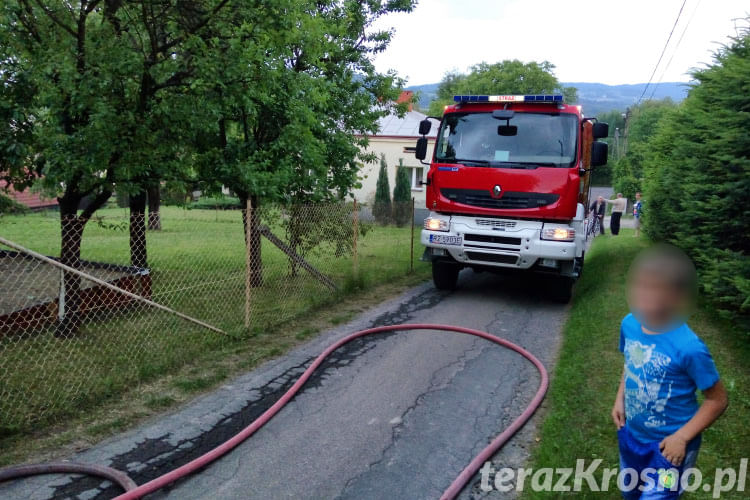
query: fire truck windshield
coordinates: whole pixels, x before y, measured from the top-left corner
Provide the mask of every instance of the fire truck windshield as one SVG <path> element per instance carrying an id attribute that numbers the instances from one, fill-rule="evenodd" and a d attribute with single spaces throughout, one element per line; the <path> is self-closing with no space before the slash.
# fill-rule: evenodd
<path id="1" fill-rule="evenodd" d="M 576 115 L 568 113 L 542 113 L 516 112 L 509 121 L 493 118 L 492 113 L 484 112 L 471 113 L 463 112 L 449 113 L 444 117 L 439 131 L 436 152 L 436 161 L 442 163 L 460 163 L 472 166 L 478 166 L 516 168 L 534 168 L 539 166 L 572 167 L 576 162 L 578 123 Z"/>

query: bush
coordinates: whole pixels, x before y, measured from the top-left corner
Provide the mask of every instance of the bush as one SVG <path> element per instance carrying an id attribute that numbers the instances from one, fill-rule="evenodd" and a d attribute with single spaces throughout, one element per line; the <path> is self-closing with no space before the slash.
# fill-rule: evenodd
<path id="1" fill-rule="evenodd" d="M 28 213 L 30 208 L 1 193 L 0 194 L 0 214 L 19 214 Z"/>
<path id="2" fill-rule="evenodd" d="M 209 197 L 201 197 L 198 201 L 192 202 L 187 205 L 187 209 L 198 209 L 221 210 L 230 210 L 243 208 L 241 205 L 239 198 L 226 196 L 228 197 L 219 197 L 215 198 Z"/>
<path id="3" fill-rule="evenodd" d="M 404 226 L 410 223 L 410 219 L 412 215 L 411 194 L 411 184 L 408 173 L 407 168 L 403 166 L 403 160 L 400 159 L 396 177 L 396 184 L 393 195 L 393 217 L 396 224 L 400 226 Z"/>
<path id="4" fill-rule="evenodd" d="M 380 161 L 380 169 L 378 177 L 374 203 L 373 208 L 373 215 L 378 223 L 385 224 L 390 223 L 392 212 L 389 182 L 387 172 L 387 163 L 383 154 Z"/>
<path id="5" fill-rule="evenodd" d="M 611 180 L 616 192 L 622 192 L 626 198 L 633 199 L 635 192 L 641 190 L 644 174 L 644 165 L 650 149 L 649 142 L 658 130 L 665 117 L 676 108 L 675 102 L 668 98 L 663 100 L 646 101 L 632 109 L 623 141 L 627 141 L 627 155 L 616 161 L 611 160 Z M 615 149 L 610 145 L 610 151 Z"/>
<path id="6" fill-rule="evenodd" d="M 645 159 L 644 220 L 645 230 L 655 240 L 669 241 L 686 250 L 695 260 L 699 270 L 702 291 L 726 317 L 750 323 L 750 258 L 747 254 L 747 235 L 750 231 L 750 212 L 747 208 L 747 201 L 750 196 L 750 134 L 750 95 L 745 89 L 750 77 L 750 31 L 746 30 L 742 36 L 716 54 L 714 64 L 692 74 L 697 82 L 681 106 L 665 116 L 651 141 Z"/>
<path id="7" fill-rule="evenodd" d="M 165 206 L 178 206 L 182 207 L 187 205 L 189 202 L 191 189 L 188 183 L 177 181 L 168 181 L 161 189 L 161 204 Z"/>
<path id="8" fill-rule="evenodd" d="M 613 167 L 614 178 L 615 180 L 613 185 L 615 193 L 623 193 L 624 197 L 630 200 L 634 200 L 635 194 L 636 192 L 641 191 L 642 188 L 640 179 L 634 171 L 628 157 L 624 157 L 615 163 Z"/>

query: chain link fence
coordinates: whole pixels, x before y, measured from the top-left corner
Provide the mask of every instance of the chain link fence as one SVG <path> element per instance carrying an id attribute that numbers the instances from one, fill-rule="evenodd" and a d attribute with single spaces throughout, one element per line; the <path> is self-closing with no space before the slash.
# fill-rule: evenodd
<path id="1" fill-rule="evenodd" d="M 35 214 L 0 218 L 0 423 L 1 431 L 15 431 L 40 422 L 51 422 L 119 395 L 135 385 L 163 376 L 205 355 L 297 317 L 365 285 L 385 281 L 410 272 L 414 263 L 413 201 L 391 209 L 402 218 L 374 216 L 370 208 L 353 202 L 220 211 L 164 208 L 157 221 L 110 208 L 84 225 L 77 217 L 62 221 L 57 214 Z M 145 226 L 160 223 L 161 230 L 147 230 Z"/>

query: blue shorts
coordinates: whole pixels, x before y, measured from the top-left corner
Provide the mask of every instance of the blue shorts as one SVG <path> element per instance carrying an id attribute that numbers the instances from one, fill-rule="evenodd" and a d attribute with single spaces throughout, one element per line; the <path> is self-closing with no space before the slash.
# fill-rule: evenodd
<path id="1" fill-rule="evenodd" d="M 660 441 L 644 443 L 636 439 L 627 428 L 624 427 L 618 431 L 618 436 L 620 456 L 620 474 L 622 481 L 618 484 L 623 496 L 626 500 L 678 499 L 681 494 L 681 477 L 684 472 L 695 467 L 697 457 L 701 442 L 701 436 L 697 437 L 688 443 L 685 458 L 681 466 L 675 466 L 664 457 L 659 448 Z M 628 469 L 627 473 L 623 472 Z"/>

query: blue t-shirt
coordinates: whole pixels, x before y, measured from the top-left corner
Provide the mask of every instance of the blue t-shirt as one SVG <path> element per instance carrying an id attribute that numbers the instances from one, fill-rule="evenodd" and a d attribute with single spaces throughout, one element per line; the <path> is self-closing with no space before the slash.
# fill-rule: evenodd
<path id="1" fill-rule="evenodd" d="M 705 390 L 714 386 L 719 378 L 714 362 L 706 346 L 694 332 L 685 323 L 667 332 L 656 334 L 644 334 L 640 322 L 631 313 L 622 320 L 619 347 L 625 358 L 625 399 L 626 425 L 637 440 L 644 442 L 659 441 L 678 430 L 697 412 L 696 389 Z"/>
<path id="2" fill-rule="evenodd" d="M 642 199 L 641 201 L 637 201 L 634 203 L 633 210 L 633 214 L 636 219 L 640 218 L 642 211 Z"/>

